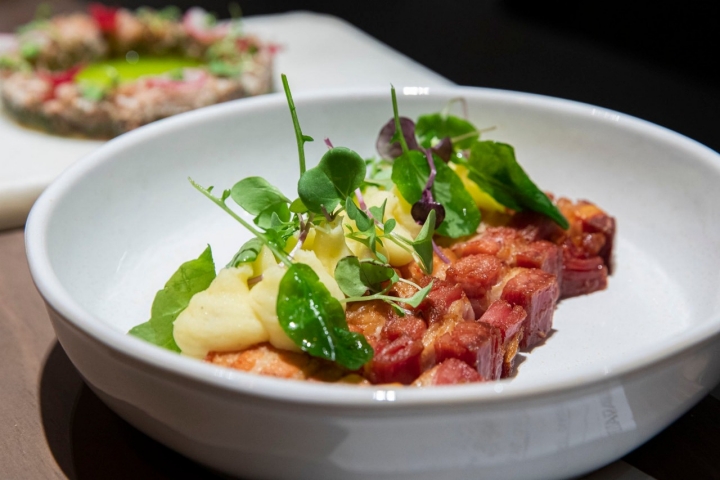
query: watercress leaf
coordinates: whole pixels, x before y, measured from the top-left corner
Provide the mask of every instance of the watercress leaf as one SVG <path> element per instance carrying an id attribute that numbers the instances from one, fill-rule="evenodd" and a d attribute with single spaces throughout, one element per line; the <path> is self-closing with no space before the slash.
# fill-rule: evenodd
<path id="1" fill-rule="evenodd" d="M 456 238 L 474 233 L 480 223 L 481 215 L 474 201 L 463 185 L 462 181 L 452 168 L 437 158 L 435 164 L 437 173 L 431 189 L 434 199 L 444 207 L 445 217 L 438 228 L 438 233 L 452 238 Z M 392 178 L 401 194 L 408 203 L 414 204 L 420 201 L 430 173 L 430 169 L 427 159 L 422 153 L 410 151 L 398 158 L 394 163 Z"/>
<path id="2" fill-rule="evenodd" d="M 255 237 L 246 242 L 234 256 L 227 265 L 227 267 L 237 267 L 242 264 L 254 262 L 257 258 L 264 244 L 259 238 Z"/>
<path id="3" fill-rule="evenodd" d="M 339 198 L 342 200 L 352 195 L 355 190 L 359 188 L 365 178 L 366 172 L 366 165 L 361 156 L 352 150 L 345 147 L 335 147 L 330 149 L 324 154 L 317 167 L 324 172 L 337 190 Z"/>
<path id="4" fill-rule="evenodd" d="M 359 297 L 364 296 L 369 287 L 362 281 L 361 274 L 360 263 L 357 256 L 348 256 L 343 258 L 338 262 L 334 272 L 335 279 L 342 292 L 349 297 Z"/>
<path id="5" fill-rule="evenodd" d="M 237 204 L 249 213 L 253 215 L 258 215 L 265 210 L 280 203 L 287 204 L 291 201 L 285 197 L 280 190 L 275 187 L 261 177 L 248 177 L 236 183 L 231 190 L 231 197 Z"/>
<path id="6" fill-rule="evenodd" d="M 438 234 L 452 238 L 457 238 L 474 233 L 480 224 L 481 216 L 480 212 L 470 193 L 466 190 L 462 181 L 452 168 L 440 161 L 435 161 L 437 173 L 432 189 L 434 199 L 444 207 L 445 217 L 437 228 Z"/>
<path id="7" fill-rule="evenodd" d="M 296 199 L 291 203 L 289 208 L 292 213 L 302 214 L 308 211 L 307 207 L 304 204 L 300 198 Z"/>
<path id="8" fill-rule="evenodd" d="M 517 211 L 530 210 L 546 215 L 564 229 L 569 227 L 568 221 L 550 200 L 532 181 L 516 160 L 514 150 L 512 146 L 502 143 L 490 141 L 478 142 L 471 147 L 468 161 L 469 173 L 468 177 L 497 201 L 507 207 Z"/>
<path id="9" fill-rule="evenodd" d="M 384 224 L 384 233 L 385 235 L 389 235 L 394 229 L 397 223 L 396 220 L 391 218 L 387 220 Z"/>
<path id="10" fill-rule="evenodd" d="M 396 299 L 396 301 L 404 303 L 416 308 L 418 307 L 428 294 L 432 288 L 433 282 L 430 282 L 427 286 L 419 290 L 413 295 L 407 298 L 400 298 Z"/>
<path id="11" fill-rule="evenodd" d="M 456 149 L 463 150 L 469 148 L 476 142 L 479 137 L 476 127 L 471 123 L 461 118 L 451 115 L 444 116 L 438 112 L 434 114 L 424 115 L 419 117 L 417 122 L 415 131 L 420 140 L 420 144 L 425 148 L 430 148 L 434 140 L 441 140 L 447 137 L 453 138 L 462 136 L 463 138 L 453 145 Z"/>
<path id="12" fill-rule="evenodd" d="M 345 208 L 348 216 L 351 219 L 356 222 L 357 229 L 364 232 L 374 228 L 374 223 L 372 219 L 363 211 L 358 208 L 353 201 L 352 197 L 347 197 L 345 204 Z"/>
<path id="13" fill-rule="evenodd" d="M 328 212 L 332 212 L 334 209 L 344 198 L 339 198 L 337 191 L 325 172 L 316 167 L 308 170 L 302 174 L 298 183 L 298 194 L 301 200 L 308 210 L 315 213 L 322 214 L 322 206 L 324 206 Z"/>
<path id="14" fill-rule="evenodd" d="M 360 269 L 360 274 L 363 284 L 369 288 L 371 292 L 380 292 L 383 288 L 383 283 L 384 283 L 396 276 L 395 270 L 387 264 L 373 261 L 363 261 L 359 263 Z"/>
<path id="15" fill-rule="evenodd" d="M 363 335 L 348 331 L 344 310 L 339 301 L 333 297 L 312 269 L 305 264 L 297 263 L 290 266 L 280 282 L 276 309 L 280 325 L 289 337 L 304 351 L 311 355 L 333 361 L 353 370 L 357 369 L 372 359 L 373 351 Z"/>
<path id="16" fill-rule="evenodd" d="M 421 151 L 411 150 L 397 157 L 393 165 L 391 178 L 403 197 L 408 203 L 412 204 L 418 201 L 421 197 L 430 173 L 430 169 L 426 157 Z"/>
<path id="17" fill-rule="evenodd" d="M 387 264 L 375 261 L 359 261 L 357 257 L 353 256 L 349 256 L 341 259 L 337 265 L 334 274 L 336 280 L 342 291 L 349 297 L 362 297 L 369 289 L 373 294 L 383 290 L 383 284 L 397 276 L 395 270 Z"/>
<path id="18" fill-rule="evenodd" d="M 211 249 L 209 245 L 197 259 L 183 263 L 168 281 L 163 289 L 157 292 L 151 308 L 151 317 L 149 321 L 132 329 L 129 333 L 172 351 L 181 352 L 173 338 L 173 324 L 178 315 L 187 307 L 193 295 L 208 288 L 210 284 L 216 275 Z M 150 333 L 151 328 L 154 333 Z"/>
<path id="19" fill-rule="evenodd" d="M 421 261 L 421 265 L 427 274 L 431 274 L 433 270 L 433 249 L 432 240 L 434 233 L 434 228 L 436 217 L 435 211 L 431 210 L 426 221 L 415 239 L 412 243 L 413 249 L 416 253 Z"/>
<path id="20" fill-rule="evenodd" d="M 254 219 L 254 223 L 261 228 L 266 229 L 274 228 L 279 224 L 287 222 L 290 220 L 290 211 L 287 203 L 279 203 L 272 205 L 260 212 L 258 216 Z"/>

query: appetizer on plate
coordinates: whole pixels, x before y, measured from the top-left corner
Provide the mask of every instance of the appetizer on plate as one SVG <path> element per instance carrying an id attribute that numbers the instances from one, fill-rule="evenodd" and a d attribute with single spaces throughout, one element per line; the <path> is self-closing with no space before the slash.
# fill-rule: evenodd
<path id="1" fill-rule="evenodd" d="M 480 139 L 481 133 L 472 123 L 447 111 L 420 116 L 416 121 L 400 116 L 394 90 L 392 94 L 393 117 L 380 130 L 375 146 L 379 156 L 370 160 L 325 138 L 328 149 L 315 168 L 305 168 L 304 144 L 313 139 L 302 132 L 285 76 L 283 81 L 295 129 L 300 168 L 296 199 L 288 197 L 261 177 L 246 177 L 218 195 L 192 181 L 192 185 L 255 235 L 217 274 L 210 246 L 196 259 L 183 264 L 153 300 L 151 320 L 132 329 L 129 333 L 166 348 L 219 365 L 276 377 L 362 384 L 390 383 L 421 386 L 489 381 L 513 375 L 517 353 L 541 345 L 552 331 L 553 310 L 560 299 L 586 294 L 606 288 L 611 271 L 615 220 L 591 202 L 551 198 L 537 187 L 518 164 L 511 145 Z M 249 221 L 230 207 L 234 203 L 253 218 Z"/>
<path id="2" fill-rule="evenodd" d="M 270 92 L 272 60 L 275 47 L 243 33 L 239 19 L 217 22 L 214 16 L 197 7 L 183 14 L 173 6 L 158 10 L 143 8 L 133 11 L 90 4 L 88 14 L 78 13 L 37 20 L 19 29 L 12 46 L 6 41 L 5 53 L 0 51 L 0 96 L 6 112 L 21 123 L 60 135 L 76 135 L 94 138 L 110 138 L 156 120 L 194 109 L 230 100 Z"/>

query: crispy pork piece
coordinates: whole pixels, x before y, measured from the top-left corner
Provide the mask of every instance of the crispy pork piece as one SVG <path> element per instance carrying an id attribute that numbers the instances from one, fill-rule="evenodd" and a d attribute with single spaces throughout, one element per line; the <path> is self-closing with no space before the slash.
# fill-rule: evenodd
<path id="1" fill-rule="evenodd" d="M 569 254 L 565 257 L 562 281 L 561 294 L 562 299 L 586 294 L 605 289 L 607 286 L 608 268 L 603 262 L 601 257 L 597 256 L 586 259 L 575 257 Z"/>
<path id="2" fill-rule="evenodd" d="M 607 288 L 607 275 L 612 274 L 614 241 L 616 226 L 615 219 L 590 202 L 582 200 L 574 202 L 561 197 L 557 202 L 558 207 L 571 225 L 566 232 L 547 218 L 533 212 L 523 212 L 515 215 L 509 225 L 516 229 L 527 241 L 532 242 L 546 240 L 562 248 L 562 272 L 558 277 L 561 288 L 561 299 L 590 293 Z"/>
<path id="3" fill-rule="evenodd" d="M 512 305 L 518 305 L 526 311 L 527 316 L 523 324 L 523 334 L 520 344 L 520 348 L 529 348 L 541 342 L 546 337 L 552 326 L 552 320 L 555 307 L 559 298 L 560 290 L 556 277 L 538 269 L 523 269 L 510 280 L 506 284 L 502 292 L 502 299 Z"/>
<path id="4" fill-rule="evenodd" d="M 504 300 L 498 300 L 493 302 L 485 313 L 478 321 L 497 328 L 500 333 L 503 356 L 503 360 L 501 376 L 503 378 L 507 377 L 513 372 L 515 357 L 518 351 L 524 332 L 524 323 L 527 317 L 527 314 L 523 307 L 517 305 L 513 306 Z"/>
<path id="5" fill-rule="evenodd" d="M 453 303 L 467 296 L 459 284 L 438 279 L 434 279 L 432 288 L 425 299 L 420 304 L 416 310 L 426 321 L 429 327 L 441 321 L 448 310 Z M 432 280 L 428 278 L 421 281 L 420 286 L 425 287 Z"/>
<path id="6" fill-rule="evenodd" d="M 421 355 L 424 347 L 422 341 L 423 336 L 427 328 L 423 320 L 413 315 L 398 316 L 394 311 L 390 311 L 380 334 L 380 338 L 374 346 L 374 355 L 372 361 L 365 366 L 365 373 L 372 383 L 392 383 L 409 384 L 417 378 L 422 371 Z"/>
<path id="7" fill-rule="evenodd" d="M 474 254 L 462 257 L 446 271 L 446 280 L 451 283 L 459 284 L 469 299 L 475 312 L 476 318 L 481 316 L 489 306 L 488 293 L 503 277 L 508 270 L 501 260 L 494 256 L 487 254 Z"/>
<path id="8" fill-rule="evenodd" d="M 422 373 L 411 385 L 422 387 L 437 385 L 452 385 L 485 381 L 476 370 L 464 362 L 455 358 L 450 358 L 443 362 Z"/>
<path id="9" fill-rule="evenodd" d="M 469 240 L 458 244 L 453 247 L 453 251 L 460 257 L 479 254 L 491 255 L 496 257 L 509 267 L 537 268 L 560 277 L 562 270 L 562 252 L 558 246 L 546 240 L 528 240 L 519 229 L 507 227 L 489 227 Z"/>
<path id="10" fill-rule="evenodd" d="M 441 336 L 452 331 L 460 322 L 475 321 L 475 314 L 469 301 L 463 292 L 461 297 L 450 304 L 441 316 L 435 318 L 436 320 L 430 323 L 422 338 L 424 348 L 421 357 L 421 363 L 424 371 L 431 368 L 437 364 L 435 352 L 435 340 Z"/>
<path id="11" fill-rule="evenodd" d="M 436 361 L 440 363 L 448 359 L 454 358 L 462 361 L 477 370 L 482 378 L 488 380 L 500 379 L 502 371 L 503 355 L 501 340 L 501 335 L 498 329 L 487 324 L 476 321 L 459 322 L 451 331 L 439 337 L 434 343 Z"/>
<path id="12" fill-rule="evenodd" d="M 311 356 L 305 353 L 292 352 L 278 349 L 266 342 L 238 352 L 209 352 L 205 360 L 211 363 L 251 373 L 282 378 L 302 380 L 312 380 L 328 382 L 340 380 L 347 372 L 334 364 Z"/>

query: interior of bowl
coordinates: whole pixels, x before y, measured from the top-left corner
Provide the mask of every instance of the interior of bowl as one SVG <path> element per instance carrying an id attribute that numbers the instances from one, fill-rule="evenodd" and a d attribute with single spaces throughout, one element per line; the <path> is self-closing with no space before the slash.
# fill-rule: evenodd
<path id="1" fill-rule="evenodd" d="M 677 339 L 685 338 L 698 329 L 717 329 L 720 252 L 714 247 L 720 240 L 720 169 L 717 154 L 681 136 L 633 118 L 591 106 L 523 94 L 477 89 L 431 90 L 428 95 L 399 94 L 400 115 L 416 118 L 419 114 L 440 111 L 453 96 L 467 99 L 469 119 L 480 128 L 496 127 L 482 136 L 514 145 L 519 162 L 542 189 L 573 199 L 589 199 L 617 218 L 618 232 L 614 271 L 606 291 L 562 301 L 555 313 L 554 330 L 548 341 L 528 354 L 509 383 L 520 388 L 561 378 L 568 379 L 602 375 L 672 349 Z M 130 328 L 147 320 L 154 295 L 182 262 L 198 256 L 210 243 L 218 267 L 225 265 L 250 233 L 189 185 L 188 176 L 203 185 L 225 190 L 244 177 L 260 174 L 289 196 L 294 199 L 299 170 L 294 132 L 284 97 L 276 95 L 214 107 L 163 121 L 108 143 L 67 172 L 37 204 L 45 223 L 29 232 L 42 232 L 50 271 L 66 294 L 107 331 L 122 337 Z M 329 138 L 335 146 L 347 146 L 367 157 L 375 155 L 374 146 L 379 128 L 393 115 L 389 91 L 304 94 L 295 100 L 303 132 L 317 140 L 305 145 L 309 167 L 315 164 L 326 149 L 323 138 Z"/>

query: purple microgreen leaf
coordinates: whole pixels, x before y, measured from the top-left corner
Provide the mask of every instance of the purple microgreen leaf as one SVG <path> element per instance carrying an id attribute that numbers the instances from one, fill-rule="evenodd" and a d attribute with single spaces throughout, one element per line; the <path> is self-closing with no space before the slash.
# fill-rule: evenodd
<path id="1" fill-rule="evenodd" d="M 442 159 L 446 163 L 448 163 L 453 153 L 453 145 L 451 139 L 448 137 L 444 137 L 441 141 L 431 148 L 432 153 Z"/>
<path id="2" fill-rule="evenodd" d="M 414 220 L 419 224 L 424 224 L 426 221 L 431 211 L 435 211 L 436 217 L 435 229 L 441 224 L 445 217 L 445 209 L 442 204 L 432 201 L 428 201 L 424 198 L 412 205 L 411 214 Z"/>
<path id="3" fill-rule="evenodd" d="M 387 160 L 392 160 L 400 156 L 403 152 L 402 147 L 399 141 L 399 136 L 396 137 L 397 130 L 395 120 L 391 118 L 380 130 L 376 144 L 376 148 L 380 156 Z M 413 150 L 421 150 L 415 136 L 415 123 L 410 119 L 406 117 L 400 117 L 399 120 L 404 138 L 407 144 L 408 149 Z"/>
<path id="4" fill-rule="evenodd" d="M 326 137 L 324 140 L 325 143 L 328 148 L 331 149 L 333 148 L 333 144 L 331 143 L 330 139 Z"/>

